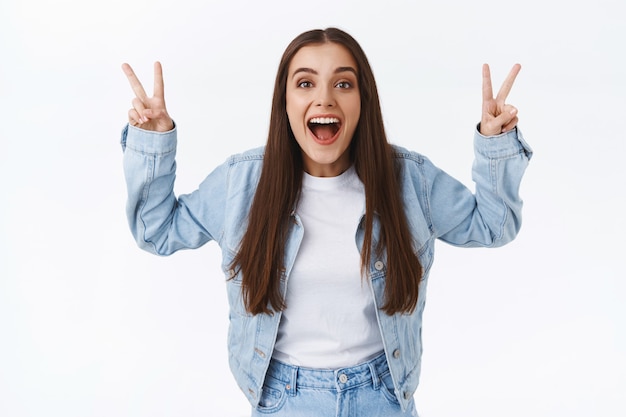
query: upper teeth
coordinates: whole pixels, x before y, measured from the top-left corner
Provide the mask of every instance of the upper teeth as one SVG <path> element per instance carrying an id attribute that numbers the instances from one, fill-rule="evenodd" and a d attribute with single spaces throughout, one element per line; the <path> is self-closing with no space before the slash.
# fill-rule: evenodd
<path id="1" fill-rule="evenodd" d="M 312 123 L 319 124 L 326 124 L 339 123 L 339 119 L 332 117 L 315 117 L 317 118 L 313 118 L 309 121 Z"/>

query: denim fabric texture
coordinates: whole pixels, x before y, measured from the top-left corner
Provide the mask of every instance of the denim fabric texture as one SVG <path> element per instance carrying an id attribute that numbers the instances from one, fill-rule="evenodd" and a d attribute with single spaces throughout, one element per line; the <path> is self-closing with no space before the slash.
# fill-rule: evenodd
<path id="1" fill-rule="evenodd" d="M 253 199 L 263 163 L 263 148 L 254 149 L 231 157 L 211 172 L 194 192 L 176 197 L 173 191 L 176 167 L 175 161 L 177 129 L 163 133 L 147 131 L 128 125 L 123 129 L 121 142 L 124 153 L 124 167 L 128 190 L 127 215 L 131 231 L 140 247 L 157 255 L 169 255 L 181 249 L 198 248 L 212 239 L 218 243 L 222 252 L 222 269 L 226 283 L 230 309 L 228 343 L 230 368 L 239 386 L 254 408 L 260 403 L 281 316 L 280 312 L 270 315 L 251 315 L 245 310 L 241 294 L 241 278 L 229 268 L 245 230 L 246 220 Z M 386 255 L 372 259 L 366 273 L 377 309 L 377 317 L 393 387 L 389 387 L 404 411 L 409 410 L 419 380 L 422 350 L 422 316 L 426 299 L 426 289 L 437 239 L 462 247 L 496 247 L 511 242 L 521 227 L 522 200 L 519 195 L 519 185 L 532 153 L 517 128 L 501 135 L 485 137 L 476 130 L 474 134 L 475 161 L 471 170 L 476 189 L 474 193 L 461 183 L 436 167 L 427 157 L 395 146 L 395 156 L 401 175 L 401 190 L 409 227 L 415 243 L 414 248 L 424 269 L 417 306 L 412 314 L 387 315 L 378 309 L 384 302 L 386 271 Z M 285 295 L 292 266 L 305 230 L 294 210 L 286 244 L 284 272 L 281 281 L 282 290 Z M 363 216 L 355 234 L 355 250 L 360 252 L 364 239 Z M 378 239 L 380 224 L 375 219 L 373 235 L 374 245 Z"/>
<path id="2" fill-rule="evenodd" d="M 417 417 L 414 402 L 410 401 L 404 412 L 394 393 L 394 386 L 384 353 L 383 354 L 372 360 L 356 366 L 334 370 L 307 369 L 284 364 L 275 360 L 271 361 L 264 383 L 259 404 L 252 412 L 252 417 L 355 417 Z"/>

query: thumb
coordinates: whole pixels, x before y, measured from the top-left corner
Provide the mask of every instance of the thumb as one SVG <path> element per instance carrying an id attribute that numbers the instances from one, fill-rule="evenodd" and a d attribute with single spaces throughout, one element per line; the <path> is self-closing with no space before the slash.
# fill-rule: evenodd
<path id="1" fill-rule="evenodd" d="M 163 108 L 164 109 L 155 109 L 149 108 L 144 110 L 143 115 L 148 118 L 153 120 L 158 119 L 165 118 L 169 118 L 169 116 L 167 110 Z"/>
<path id="2" fill-rule="evenodd" d="M 156 124 L 156 131 L 168 131 L 173 129 L 173 122 L 167 111 L 164 109 L 146 109 L 144 112 L 144 116 L 148 119 L 152 121 Z"/>
<path id="3" fill-rule="evenodd" d="M 516 118 L 518 110 L 514 106 L 506 105 L 501 113 L 493 120 L 493 124 L 498 126 L 503 127 L 509 124 L 512 120 Z"/>

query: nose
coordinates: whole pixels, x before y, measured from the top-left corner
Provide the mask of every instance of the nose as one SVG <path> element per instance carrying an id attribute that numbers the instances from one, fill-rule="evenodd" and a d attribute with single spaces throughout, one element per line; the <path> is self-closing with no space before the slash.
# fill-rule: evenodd
<path id="1" fill-rule="evenodd" d="M 319 107 L 331 107 L 335 105 L 335 102 L 333 94 L 332 87 L 328 85 L 328 87 L 319 88 L 318 93 L 315 99 L 315 105 Z"/>

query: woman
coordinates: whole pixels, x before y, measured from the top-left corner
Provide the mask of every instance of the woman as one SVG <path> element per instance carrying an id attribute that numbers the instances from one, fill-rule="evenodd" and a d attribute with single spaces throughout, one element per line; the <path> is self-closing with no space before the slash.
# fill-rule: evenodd
<path id="1" fill-rule="evenodd" d="M 351 36 L 338 29 L 307 31 L 294 39 L 283 54 L 276 78 L 267 146 L 234 156 L 213 171 L 193 194 L 174 196 L 176 128 L 165 107 L 161 66 L 156 62 L 154 96 L 149 98 L 128 64 L 122 66 L 136 95 L 122 139 L 128 194 L 127 212 L 132 232 L 141 248 L 165 256 L 183 248 L 196 248 L 215 239 L 222 250 L 230 306 L 229 357 L 232 374 L 253 407 L 253 415 L 291 416 L 417 416 L 413 396 L 418 384 L 421 361 L 421 324 L 426 288 L 436 238 L 458 246 L 500 246 L 512 240 L 519 230 L 522 203 L 517 190 L 531 153 L 517 129 L 517 109 L 504 102 L 521 67 L 515 65 L 494 99 L 488 66 L 483 66 L 483 114 L 475 135 L 474 194 L 422 156 L 387 143 L 374 77 L 364 52 Z"/>

